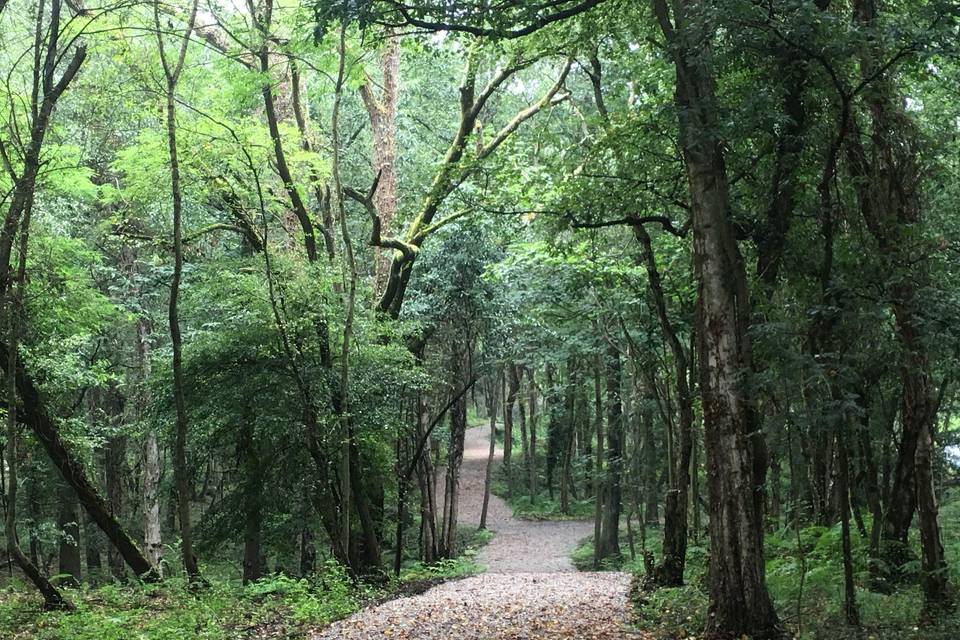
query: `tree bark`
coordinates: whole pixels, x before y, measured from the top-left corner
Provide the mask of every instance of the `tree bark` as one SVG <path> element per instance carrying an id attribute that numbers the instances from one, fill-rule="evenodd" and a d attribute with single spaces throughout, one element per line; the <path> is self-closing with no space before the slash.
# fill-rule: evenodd
<path id="1" fill-rule="evenodd" d="M 606 466 L 601 537 L 599 542 L 600 550 L 598 554 L 600 559 L 618 559 L 622 556 L 619 544 L 619 531 L 622 495 L 621 481 L 624 451 L 624 434 L 622 414 L 621 383 L 621 363 L 619 350 L 611 343 L 607 348 L 604 361 L 605 381 L 605 404 L 607 428 L 606 433 L 607 446 L 606 451 Z"/>
<path id="2" fill-rule="evenodd" d="M 485 473 L 484 493 L 479 528 L 481 530 L 486 529 L 486 525 L 489 502 L 491 490 L 492 472 L 495 455 L 496 427 L 497 417 L 498 385 L 496 377 L 490 391 L 490 439 L 489 450 Z"/>
<path id="3" fill-rule="evenodd" d="M 503 454 L 503 465 L 508 487 L 508 496 L 512 496 L 513 490 L 513 470 L 512 466 L 513 454 L 514 410 L 520 388 L 520 378 L 513 375 L 515 365 L 508 365 L 504 375 L 509 383 L 503 407 L 504 435 Z"/>
<path id="4" fill-rule="evenodd" d="M 108 503 L 115 518 L 123 521 L 124 499 L 123 483 L 128 471 L 126 467 L 126 437 L 118 436 L 111 439 L 107 444 L 105 451 L 106 490 Z M 126 578 L 124 562 L 115 547 L 110 547 L 107 554 L 108 564 L 114 577 L 122 581 Z M 109 389 L 107 392 L 111 405 L 116 398 L 116 389 Z M 118 414 L 114 412 L 118 407 L 110 406 L 110 417 L 117 418 Z"/>
<path id="5" fill-rule="evenodd" d="M 693 422 L 693 402 L 688 383 L 689 369 L 687 355 L 670 318 L 650 237 L 643 225 L 636 225 L 633 229 L 642 249 L 643 259 L 662 334 L 670 348 L 673 359 L 675 382 L 679 407 L 679 443 L 675 458 L 667 461 L 667 465 L 673 465 L 672 482 L 666 497 L 663 537 L 663 561 L 657 569 L 657 581 L 664 586 L 679 586 L 683 585 L 685 560 L 688 538 L 688 510 Z"/>
<path id="6" fill-rule="evenodd" d="M 151 564 L 161 572 L 163 548 L 161 536 L 159 488 L 161 472 L 159 447 L 155 430 L 148 428 L 144 437 L 143 446 L 142 516 L 144 535 L 144 553 Z M 143 422 L 149 399 L 147 385 L 151 370 L 151 347 L 150 338 L 152 327 L 149 318 L 141 315 L 136 322 L 137 344 L 137 372 L 135 394 L 135 408 L 138 421 Z"/>
<path id="7" fill-rule="evenodd" d="M 450 429 L 446 470 L 443 526 L 439 548 L 439 556 L 445 558 L 452 558 L 456 556 L 456 536 L 458 513 L 459 485 L 460 467 L 463 459 L 465 435 L 467 420 L 467 401 L 464 394 L 456 400 L 450 410 Z M 469 355 L 465 351 L 465 347 L 461 344 L 453 347 L 451 356 L 454 379 L 453 388 L 461 388 L 467 384 L 471 376 L 468 370 Z"/>
<path id="8" fill-rule="evenodd" d="M 241 436 L 238 445 L 238 457 L 241 461 L 243 490 L 243 507 L 244 529 L 243 537 L 244 545 L 242 581 L 244 585 L 262 578 L 264 568 L 261 561 L 261 544 L 263 489 L 262 468 L 261 460 L 262 454 L 258 449 L 253 430 L 253 414 L 248 408 L 246 412 L 248 415 L 241 429 Z"/>
<path id="9" fill-rule="evenodd" d="M 197 14 L 198 0 L 194 0 L 185 32 L 181 38 L 177 57 L 172 61 L 168 60 L 165 50 L 163 33 L 160 26 L 159 7 L 154 4 L 154 14 L 158 46 L 165 79 L 165 121 L 171 178 L 170 187 L 172 210 L 174 265 L 168 308 L 169 330 L 172 350 L 173 396 L 176 415 L 175 424 L 174 470 L 181 538 L 181 554 L 184 567 L 191 584 L 203 585 L 196 556 L 193 551 L 190 504 L 190 485 L 186 454 L 186 444 L 188 432 L 188 420 L 185 396 L 185 383 L 182 364 L 182 338 L 179 320 L 179 293 L 183 271 L 183 244 L 182 231 L 183 199 L 177 141 L 176 108 L 176 89 L 184 64 L 186 55 Z"/>
<path id="10" fill-rule="evenodd" d="M 359 90 L 367 111 L 373 140 L 372 166 L 374 175 L 379 176 L 378 188 L 374 196 L 374 205 L 379 214 L 382 236 L 391 236 L 397 206 L 396 135 L 397 106 L 399 94 L 400 40 L 398 36 L 388 35 L 380 53 L 381 86 L 379 92 L 372 90 L 373 79 L 369 77 Z M 375 250 L 374 283 L 374 298 L 378 299 L 383 294 L 390 271 L 391 253 L 377 246 Z"/>
<path id="11" fill-rule="evenodd" d="M 690 195 L 694 251 L 694 269 L 698 282 L 699 306 L 700 389 L 704 416 L 711 545 L 709 568 L 710 602 L 706 636 L 767 638 L 782 635 L 779 620 L 766 586 L 763 546 L 763 489 L 767 464 L 763 435 L 751 390 L 752 359 L 748 329 L 751 312 L 745 270 L 730 220 L 730 199 L 722 140 L 718 136 L 718 113 L 713 72 L 709 66 L 709 42 L 714 26 L 708 17 L 711 6 L 698 0 L 680 0 L 670 5 L 664 0 L 653 0 L 658 22 L 671 50 L 676 73 L 676 93 L 680 138 Z"/>
<path id="12" fill-rule="evenodd" d="M 79 510 L 76 495 L 67 484 L 61 482 L 58 491 L 59 500 L 58 527 L 60 533 L 59 552 L 59 564 L 58 571 L 64 584 L 73 587 L 79 586 L 81 579 L 81 568 Z"/>
<path id="13" fill-rule="evenodd" d="M 539 492 L 538 481 L 537 442 L 537 432 L 539 425 L 539 417 L 537 411 L 538 400 L 534 369 L 529 369 L 528 380 L 529 378 L 529 392 L 528 403 L 529 407 L 530 439 L 530 456 L 528 469 L 531 503 L 535 503 Z"/>
<path id="14" fill-rule="evenodd" d="M 596 447 L 594 457 L 594 495 L 595 499 L 594 520 L 594 555 L 593 562 L 595 570 L 599 570 L 602 558 L 603 547 L 602 543 L 604 494 L 603 489 L 603 456 L 605 451 L 604 438 L 604 423 L 602 389 L 602 374 L 603 360 L 599 356 L 595 365 L 594 376 L 594 426 L 596 434 Z"/>

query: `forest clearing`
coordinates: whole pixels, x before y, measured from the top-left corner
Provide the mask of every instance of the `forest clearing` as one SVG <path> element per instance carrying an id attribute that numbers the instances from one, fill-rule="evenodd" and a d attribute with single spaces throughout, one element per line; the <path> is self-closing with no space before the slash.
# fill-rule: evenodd
<path id="1" fill-rule="evenodd" d="M 446 639 L 952 640 L 960 637 L 960 8 L 956 0 L 52 0 L 0 0 L 0 511 L 0 638 L 49 640 Z"/>

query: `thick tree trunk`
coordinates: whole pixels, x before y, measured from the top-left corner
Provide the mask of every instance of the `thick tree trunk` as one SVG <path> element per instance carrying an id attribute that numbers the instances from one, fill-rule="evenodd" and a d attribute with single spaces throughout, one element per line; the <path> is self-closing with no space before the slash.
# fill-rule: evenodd
<path id="1" fill-rule="evenodd" d="M 374 91 L 372 79 L 368 77 L 366 82 L 361 86 L 360 91 L 370 121 L 373 144 L 372 166 L 374 175 L 379 175 L 378 188 L 374 195 L 374 203 L 380 219 L 382 237 L 392 236 L 393 222 L 397 207 L 396 124 L 399 90 L 400 46 L 399 36 L 387 36 L 380 54 L 380 91 Z M 385 251 L 378 245 L 375 250 L 374 284 L 374 300 L 379 299 L 385 289 L 390 270 L 392 251 Z"/>
<path id="2" fill-rule="evenodd" d="M 142 516 L 144 535 L 144 553 L 152 565 L 160 572 L 163 548 L 161 536 L 159 487 L 161 474 L 160 463 L 160 454 L 156 432 L 148 428 L 144 437 L 143 446 Z M 150 321 L 147 317 L 142 316 L 137 319 L 136 327 L 137 337 L 137 376 L 135 394 L 136 413 L 138 421 L 143 421 L 149 402 L 147 384 L 151 369 L 151 349 L 150 336 L 152 329 Z"/>
<path id="3" fill-rule="evenodd" d="M 124 504 L 124 479 L 128 473 L 125 462 L 126 450 L 126 437 L 118 436 L 108 442 L 105 451 L 105 465 L 107 499 L 112 513 L 117 520 L 123 520 Z M 124 561 L 115 547 L 110 547 L 107 554 L 108 564 L 114 577 L 122 581 L 126 579 Z M 113 402 L 117 391 L 111 388 L 108 392 Z M 112 412 L 118 407 L 110 407 Z"/>
<path id="4" fill-rule="evenodd" d="M 696 0 L 684 0 L 670 5 L 664 0 L 654 0 L 655 13 L 672 53 L 676 74 L 676 96 L 681 143 L 690 194 L 694 252 L 694 269 L 698 283 L 700 307 L 698 317 L 700 388 L 704 416 L 711 545 L 709 568 L 710 600 L 707 636 L 771 638 L 781 634 L 779 620 L 766 587 L 763 545 L 764 482 L 767 465 L 763 435 L 751 390 L 752 359 L 748 331 L 750 304 L 744 265 L 732 229 L 727 175 L 717 121 L 719 109 L 715 96 L 715 81 L 709 65 L 709 39 L 714 26 L 698 17 L 709 7 Z"/>
<path id="5" fill-rule="evenodd" d="M 300 553 L 299 564 L 299 569 L 300 575 L 304 577 L 312 575 L 316 569 L 316 564 L 317 554 L 313 531 L 309 527 L 305 526 L 300 530 L 299 549 Z"/>
<path id="6" fill-rule="evenodd" d="M 238 457 L 241 461 L 243 490 L 243 509 L 244 531 L 243 536 L 244 546 L 242 579 L 245 585 L 262 577 L 264 569 L 261 560 L 261 543 L 263 488 L 261 454 L 258 449 L 253 431 L 252 415 L 248 415 L 243 426 L 238 447 Z"/>
<path id="7" fill-rule="evenodd" d="M 58 527 L 60 533 L 59 552 L 59 566 L 58 571 L 64 584 L 74 587 L 79 586 L 81 574 L 80 532 L 78 503 L 75 492 L 65 483 L 60 483 L 58 494 L 59 498 Z"/>
<path id="8" fill-rule="evenodd" d="M 598 555 L 600 560 L 611 558 L 618 559 L 621 555 L 619 543 L 619 532 L 622 492 L 621 483 L 624 449 L 624 434 L 622 412 L 621 385 L 621 364 L 619 350 L 613 345 L 609 345 L 604 361 L 607 429 L 606 468 L 603 507 L 602 527 Z"/>

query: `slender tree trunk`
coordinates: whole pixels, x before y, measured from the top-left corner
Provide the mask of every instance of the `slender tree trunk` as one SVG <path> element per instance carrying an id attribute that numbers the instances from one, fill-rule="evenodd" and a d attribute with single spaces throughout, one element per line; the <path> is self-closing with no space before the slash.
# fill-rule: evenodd
<path id="1" fill-rule="evenodd" d="M 850 493 L 849 480 L 848 458 L 845 431 L 848 425 L 848 421 L 844 420 L 838 426 L 836 437 L 838 454 L 838 493 L 840 502 L 843 564 L 844 570 L 845 617 L 848 624 L 852 626 L 858 627 L 860 623 L 856 600 L 850 532 L 850 510 L 849 497 Z"/>
<path id="2" fill-rule="evenodd" d="M 177 142 L 176 105 L 176 87 L 183 68 L 197 13 L 197 0 L 193 1 L 186 31 L 181 38 L 179 52 L 175 61 L 168 61 L 164 47 L 164 37 L 160 27 L 159 8 L 155 5 L 154 14 L 161 61 L 166 79 L 166 129 L 171 179 L 170 188 L 172 207 L 174 267 L 172 277 L 168 308 L 169 330 L 172 350 L 173 394 L 176 417 L 175 424 L 174 471 L 180 524 L 182 561 L 191 584 L 202 584 L 198 563 L 193 551 L 190 504 L 190 482 L 186 451 L 188 431 L 188 420 L 185 396 L 185 384 L 182 361 L 182 338 L 179 320 L 179 293 L 183 271 L 183 245 L 182 232 L 183 200 Z"/>
<path id="3" fill-rule="evenodd" d="M 519 420 L 521 441 L 521 454 L 523 466 L 521 470 L 521 474 L 526 477 L 523 482 L 527 485 L 527 492 L 532 491 L 529 482 L 530 454 L 529 439 L 527 425 L 526 400 L 522 395 L 523 367 L 519 365 L 514 365 L 510 368 L 511 384 L 516 386 L 518 394 L 517 397 L 517 407 L 519 416 Z"/>
<path id="4" fill-rule="evenodd" d="M 605 452 L 604 443 L 604 426 L 603 403 L 601 387 L 602 370 L 603 364 L 602 357 L 598 357 L 595 365 L 594 374 L 594 424 L 596 435 L 596 446 L 594 458 L 595 471 L 594 476 L 594 493 L 595 499 L 594 522 L 594 569 L 599 569 L 601 563 L 603 550 L 602 537 L 604 496 L 603 487 L 603 456 Z"/>
<path id="5" fill-rule="evenodd" d="M 641 484 L 643 488 L 644 500 L 643 519 L 644 525 L 659 526 L 659 511 L 657 477 L 657 471 L 659 467 L 657 439 L 654 430 L 653 392 L 648 381 L 645 381 L 641 408 L 639 414 L 642 446 L 640 456 L 642 464 Z"/>
<path id="6" fill-rule="evenodd" d="M 462 395 L 454 404 L 450 411 L 450 429 L 447 460 L 443 526 L 439 551 L 442 558 L 453 558 L 456 554 L 456 537 L 458 513 L 460 468 L 462 463 L 467 419 L 466 412 L 466 398 Z M 453 388 L 462 388 L 470 379 L 468 368 L 469 354 L 466 354 L 464 345 L 454 345 L 452 354 L 454 377 Z"/>
<path id="7" fill-rule="evenodd" d="M 534 369 L 530 369 L 528 377 L 529 379 L 529 397 L 530 443 L 530 463 L 528 468 L 531 503 L 535 503 L 539 492 L 538 481 L 537 444 L 537 433 L 539 425 L 539 419 L 537 411 L 538 400 Z"/>
<path id="8" fill-rule="evenodd" d="M 495 455 L 496 426 L 497 416 L 497 393 L 499 385 L 495 379 L 491 387 L 490 404 L 490 439 L 489 450 L 485 473 L 484 493 L 479 527 L 481 530 L 486 529 L 487 516 L 491 489 L 492 473 Z"/>
<path id="9" fill-rule="evenodd" d="M 512 463 L 514 420 L 514 409 L 520 389 L 520 380 L 512 374 L 516 365 L 508 365 L 504 377 L 509 380 L 508 392 L 504 395 L 505 399 L 503 407 L 504 431 L 503 460 L 503 465 L 508 487 L 508 496 L 512 496 L 514 483 Z"/>
<path id="10" fill-rule="evenodd" d="M 191 581 L 196 581 L 200 576 L 197 560 L 193 552 L 190 504 L 190 482 L 186 451 L 188 423 L 184 386 L 184 377 L 182 363 L 182 338 L 179 321 L 179 293 L 183 270 L 182 219 L 182 194 L 180 186 L 179 163 L 177 157 L 175 83 L 168 83 L 167 96 L 167 128 L 171 173 L 173 206 L 174 266 L 168 310 L 169 329 L 173 356 L 173 391 L 176 413 L 174 455 L 174 470 L 181 538 L 181 554 L 184 567 Z"/>
<path id="11" fill-rule="evenodd" d="M 688 540 L 688 509 L 693 422 L 693 402 L 688 383 L 688 357 L 671 321 L 650 237 L 643 225 L 635 225 L 634 232 L 641 246 L 650 289 L 657 311 L 661 331 L 670 347 L 673 358 L 675 382 L 679 407 L 679 445 L 676 450 L 676 456 L 668 457 L 667 464 L 672 466 L 671 484 L 666 497 L 664 524 L 663 561 L 657 571 L 658 582 L 665 586 L 681 586 L 683 582 L 686 551 Z"/>

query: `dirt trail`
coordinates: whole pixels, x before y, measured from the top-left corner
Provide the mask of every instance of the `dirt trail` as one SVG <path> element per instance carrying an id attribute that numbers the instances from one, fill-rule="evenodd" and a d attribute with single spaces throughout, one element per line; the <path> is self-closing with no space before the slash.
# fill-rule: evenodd
<path id="1" fill-rule="evenodd" d="M 577 573 L 568 558 L 578 541 L 592 533 L 591 521 L 530 521 L 514 519 L 507 503 L 491 495 L 486 526 L 495 534 L 491 542 L 479 552 L 477 561 L 488 570 L 482 575 L 442 584 L 416 596 L 398 599 L 367 609 L 314 635 L 312 640 L 372 640 L 378 638 L 405 638 L 421 640 L 542 640 L 553 639 L 616 640 L 641 637 L 626 629 L 629 618 L 628 591 L 631 577 L 624 573 Z M 478 525 L 482 508 L 486 463 L 489 452 L 489 426 L 467 429 L 460 487 L 460 523 Z M 499 446 L 494 458 L 499 461 L 502 456 Z"/>
<path id="2" fill-rule="evenodd" d="M 510 507 L 499 497 L 491 494 L 486 525 L 496 536 L 478 553 L 478 562 L 491 573 L 529 573 L 575 571 L 569 557 L 579 541 L 593 533 L 593 523 L 589 521 L 528 521 L 514 518 Z M 482 507 L 487 459 L 489 455 L 489 426 L 471 428 L 467 431 L 460 486 L 460 522 L 479 525 Z M 502 459 L 502 449 L 498 445 L 494 459 L 499 463 Z"/>

